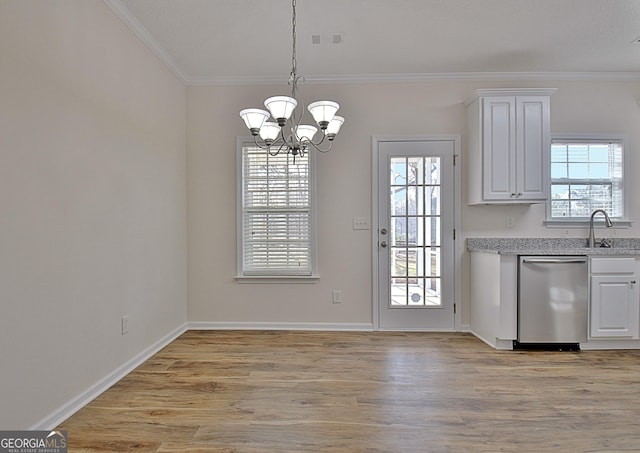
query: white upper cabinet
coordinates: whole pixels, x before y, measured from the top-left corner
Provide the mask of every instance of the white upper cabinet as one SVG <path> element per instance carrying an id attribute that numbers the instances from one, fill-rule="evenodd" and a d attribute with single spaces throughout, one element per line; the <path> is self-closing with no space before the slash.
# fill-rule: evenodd
<path id="1" fill-rule="evenodd" d="M 545 202 L 549 196 L 550 120 L 550 96 L 556 89 L 484 89 L 476 91 L 476 95 L 466 101 L 468 129 L 468 156 L 469 204 L 527 204 Z"/>

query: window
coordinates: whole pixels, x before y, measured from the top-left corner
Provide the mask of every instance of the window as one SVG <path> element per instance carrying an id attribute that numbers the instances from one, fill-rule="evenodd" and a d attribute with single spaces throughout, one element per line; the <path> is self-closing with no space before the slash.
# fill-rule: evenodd
<path id="1" fill-rule="evenodd" d="M 551 152 L 551 197 L 548 207 L 547 223 L 559 222 L 563 223 L 587 221 L 594 210 L 603 208 L 613 220 L 626 221 L 628 214 L 625 208 L 625 187 L 624 174 L 626 139 L 620 136 L 581 136 L 576 137 L 556 137 L 552 139 Z"/>
<path id="2" fill-rule="evenodd" d="M 301 279 L 315 276 L 315 248 L 312 164 L 313 155 L 296 156 L 294 164 L 293 156 L 281 152 L 275 157 L 251 143 L 239 141 L 238 162 L 238 271 L 237 278 L 292 278 Z"/>

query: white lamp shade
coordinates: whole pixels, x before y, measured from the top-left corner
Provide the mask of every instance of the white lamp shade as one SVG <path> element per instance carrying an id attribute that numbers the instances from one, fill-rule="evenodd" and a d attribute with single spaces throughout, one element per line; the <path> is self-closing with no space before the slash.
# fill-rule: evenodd
<path id="1" fill-rule="evenodd" d="M 334 117 L 336 113 L 339 108 L 339 104 L 335 102 L 331 101 L 317 101 L 309 104 L 308 109 L 311 114 L 316 122 L 316 123 L 321 124 L 322 122 L 329 123 Z"/>
<path id="2" fill-rule="evenodd" d="M 261 138 L 266 141 L 268 140 L 272 141 L 276 140 L 280 132 L 280 128 L 277 123 L 271 122 L 265 122 L 261 128 L 259 133 Z"/>
<path id="3" fill-rule="evenodd" d="M 269 112 L 259 109 L 245 109 L 240 112 L 241 117 L 245 122 L 247 128 L 252 129 L 258 130 L 262 127 L 264 123 L 269 117 Z"/>
<path id="4" fill-rule="evenodd" d="M 331 134 L 336 135 L 339 131 L 341 127 L 345 120 L 343 117 L 339 116 L 336 115 L 329 124 L 325 132 L 326 135 Z"/>
<path id="5" fill-rule="evenodd" d="M 264 103 L 265 107 L 270 111 L 271 115 L 274 119 L 283 119 L 288 120 L 292 114 L 298 102 L 293 98 L 285 96 L 275 96 L 267 99 Z"/>
<path id="6" fill-rule="evenodd" d="M 314 126 L 308 125 L 300 125 L 295 128 L 295 132 L 297 137 L 301 141 L 311 141 L 316 133 L 318 129 Z"/>

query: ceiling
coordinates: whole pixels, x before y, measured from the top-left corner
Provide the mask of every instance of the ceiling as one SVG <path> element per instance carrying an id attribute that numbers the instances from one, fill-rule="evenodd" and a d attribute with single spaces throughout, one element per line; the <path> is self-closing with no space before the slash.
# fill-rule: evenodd
<path id="1" fill-rule="evenodd" d="M 516 77 L 572 77 L 611 78 L 619 80 L 640 80 L 640 43 L 635 42 L 640 36 L 640 0 L 297 0 L 297 53 L 298 73 L 310 81 L 325 82 L 405 80 L 417 80 L 433 78 Z M 254 83 L 279 83 L 287 79 L 291 68 L 292 24 L 290 0 L 103 0 L 187 84 Z"/>

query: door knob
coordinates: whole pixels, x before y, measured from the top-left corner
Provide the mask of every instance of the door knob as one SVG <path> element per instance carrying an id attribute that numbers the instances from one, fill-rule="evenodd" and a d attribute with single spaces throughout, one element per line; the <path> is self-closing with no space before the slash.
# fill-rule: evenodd
<path id="1" fill-rule="evenodd" d="M 380 244 L 380 245 L 382 248 L 386 248 L 388 244 L 387 243 L 386 241 L 382 241 Z"/>
<path id="2" fill-rule="evenodd" d="M 387 234 L 387 230 L 386 228 L 382 228 L 380 231 L 381 234 L 385 235 Z"/>

